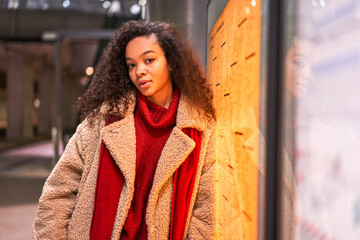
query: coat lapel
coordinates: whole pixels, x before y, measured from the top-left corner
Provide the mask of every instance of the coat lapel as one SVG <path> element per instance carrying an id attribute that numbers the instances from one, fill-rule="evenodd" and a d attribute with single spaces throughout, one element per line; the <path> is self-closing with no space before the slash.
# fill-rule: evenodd
<path id="1" fill-rule="evenodd" d="M 134 195 L 136 162 L 136 140 L 134 118 L 132 113 L 121 120 L 113 123 L 103 128 L 101 132 L 103 140 L 105 144 L 124 177 L 124 183 L 122 188 L 115 220 L 111 239 L 119 239 L 122 227 L 126 220 L 126 217 L 130 208 L 132 200 Z"/>
<path id="2" fill-rule="evenodd" d="M 135 133 L 134 112 L 136 104 L 136 97 L 135 93 L 131 93 L 128 97 L 129 105 L 125 113 L 125 117 L 122 119 L 106 126 L 101 130 L 101 137 L 114 160 L 120 169 L 124 177 L 125 183 L 126 188 L 133 193 L 134 189 L 135 176 L 136 164 L 136 137 Z M 103 104 L 100 110 L 101 114 L 107 115 L 110 104 Z M 123 103 L 118 104 L 118 109 L 124 109 Z"/>
<path id="3" fill-rule="evenodd" d="M 156 170 L 153 183 L 153 186 L 150 193 L 147 209 L 147 219 L 146 219 L 151 235 L 152 226 L 154 226 L 154 219 L 158 195 L 162 187 L 174 173 L 179 166 L 185 161 L 187 157 L 195 147 L 195 142 L 189 137 L 178 127 L 174 127 L 174 128 L 167 141 L 161 154 Z"/>
<path id="4" fill-rule="evenodd" d="M 122 172 L 125 179 L 125 185 L 131 193 L 133 191 L 135 178 L 136 160 L 136 141 L 134 121 L 134 115 L 129 115 L 121 120 L 111 124 L 103 128 L 101 132 L 103 141 L 108 149 L 114 160 Z"/>

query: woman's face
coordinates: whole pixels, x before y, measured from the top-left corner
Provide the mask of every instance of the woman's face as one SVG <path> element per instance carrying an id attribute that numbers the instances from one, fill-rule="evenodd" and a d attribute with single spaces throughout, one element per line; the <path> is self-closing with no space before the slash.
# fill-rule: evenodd
<path id="1" fill-rule="evenodd" d="M 147 99 L 160 106 L 166 107 L 170 104 L 173 92 L 171 76 L 167 60 L 164 52 L 158 43 L 155 36 L 151 35 L 152 36 L 146 36 L 136 37 L 127 44 L 125 52 L 125 56 L 130 78 L 133 83 L 137 88 Z"/>
<path id="2" fill-rule="evenodd" d="M 312 78 L 312 72 L 311 68 L 313 60 L 314 51 L 315 49 L 312 43 L 305 40 L 295 39 L 293 45 L 289 50 L 286 56 L 285 65 L 285 85 L 287 92 L 291 94 L 294 98 L 300 98 L 306 93 L 309 83 Z"/>

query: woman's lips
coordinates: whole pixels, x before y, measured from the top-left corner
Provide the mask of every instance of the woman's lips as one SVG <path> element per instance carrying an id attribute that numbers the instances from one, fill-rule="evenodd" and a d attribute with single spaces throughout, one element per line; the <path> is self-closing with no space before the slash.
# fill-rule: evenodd
<path id="1" fill-rule="evenodd" d="M 152 81 L 150 80 L 139 80 L 138 82 L 138 86 L 141 88 L 146 88 L 150 85 Z"/>

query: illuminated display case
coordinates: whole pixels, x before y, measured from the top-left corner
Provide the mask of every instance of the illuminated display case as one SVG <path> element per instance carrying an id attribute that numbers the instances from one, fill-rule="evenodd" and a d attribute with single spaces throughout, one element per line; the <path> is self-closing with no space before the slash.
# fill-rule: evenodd
<path id="1" fill-rule="evenodd" d="M 261 37 L 261 1 L 239 1 L 231 0 L 224 6 L 220 6 L 218 1 L 210 1 L 208 10 L 209 23 L 208 30 L 208 76 L 214 92 L 214 102 L 217 114 L 217 128 L 216 135 L 217 139 L 216 150 L 217 161 L 219 162 L 218 177 L 220 187 L 218 198 L 219 224 L 218 235 L 219 239 L 257 239 L 258 211 L 258 186 L 259 170 L 262 171 L 259 161 L 259 121 Z"/>
<path id="2" fill-rule="evenodd" d="M 276 0 L 272 1 L 237 0 L 221 1 L 210 0 L 208 6 L 208 50 L 207 58 L 208 76 L 214 92 L 214 101 L 217 113 L 217 159 L 219 163 L 218 178 L 220 185 L 218 193 L 218 239 L 360 239 L 360 135 L 360 103 L 359 99 L 360 83 L 358 79 L 360 59 L 360 0 L 335 1 L 325 0 L 297 1 Z"/>

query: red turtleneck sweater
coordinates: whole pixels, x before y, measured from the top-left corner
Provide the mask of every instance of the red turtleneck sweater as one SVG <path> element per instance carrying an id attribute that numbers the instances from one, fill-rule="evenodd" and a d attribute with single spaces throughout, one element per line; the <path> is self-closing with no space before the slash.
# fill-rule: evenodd
<path id="1" fill-rule="evenodd" d="M 179 91 L 175 89 L 173 98 L 168 109 L 159 106 L 147 100 L 142 94 L 138 92 L 137 97 L 137 105 L 135 113 L 136 148 L 136 167 L 135 190 L 133 200 L 125 223 L 121 235 L 121 240 L 126 239 L 147 239 L 146 210 L 148 199 L 153 183 L 155 172 L 160 155 L 167 140 L 172 130 L 176 123 L 176 116 L 179 97 Z"/>

